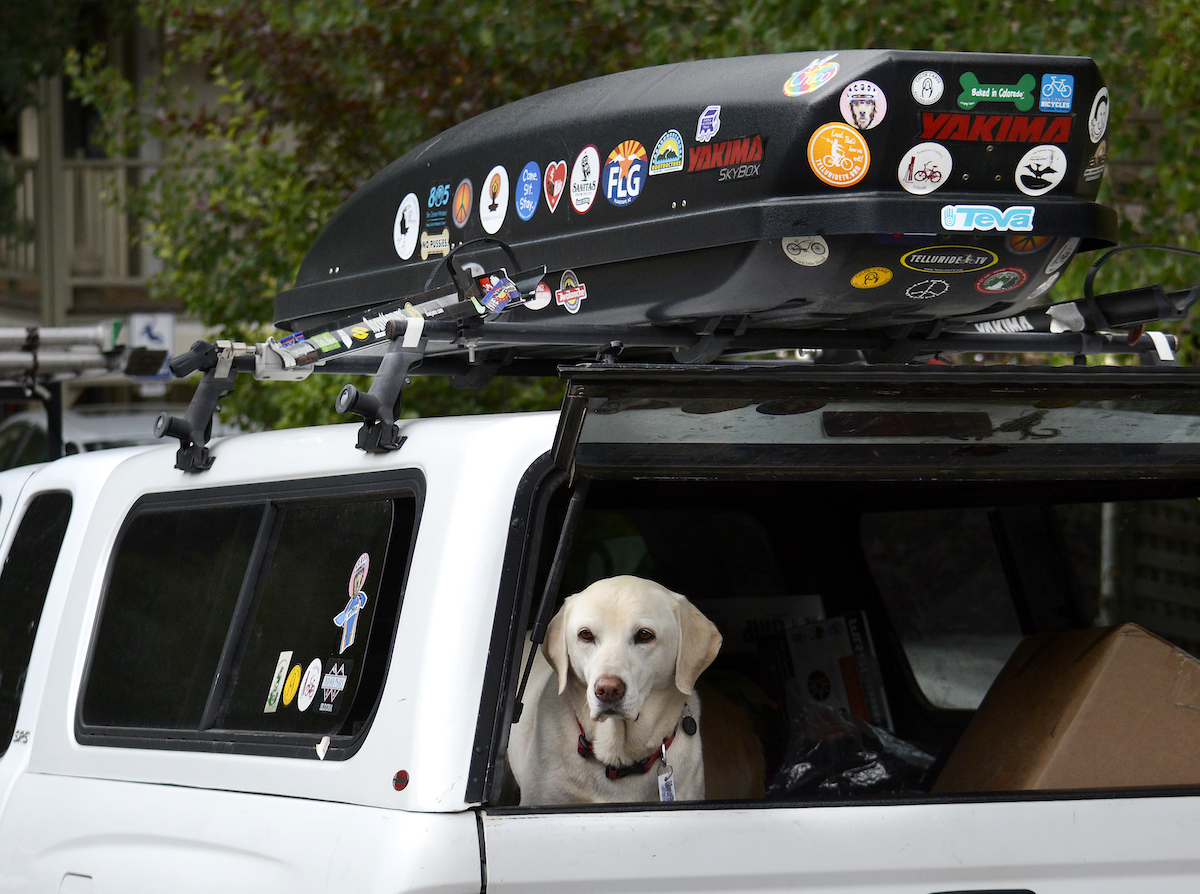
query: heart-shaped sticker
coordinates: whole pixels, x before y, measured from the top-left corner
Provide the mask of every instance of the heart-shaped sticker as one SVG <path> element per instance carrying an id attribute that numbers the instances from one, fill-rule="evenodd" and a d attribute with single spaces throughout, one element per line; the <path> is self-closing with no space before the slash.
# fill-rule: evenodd
<path id="1" fill-rule="evenodd" d="M 544 190 L 549 210 L 553 213 L 563 193 L 565 185 L 567 172 L 565 160 L 561 160 L 547 165 L 544 177 Z"/>

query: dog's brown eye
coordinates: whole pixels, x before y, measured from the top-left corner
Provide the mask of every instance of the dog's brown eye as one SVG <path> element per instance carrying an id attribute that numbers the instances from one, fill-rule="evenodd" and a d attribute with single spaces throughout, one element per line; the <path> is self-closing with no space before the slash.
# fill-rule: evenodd
<path id="1" fill-rule="evenodd" d="M 581 628 L 578 633 L 578 637 L 581 641 L 590 643 L 594 641 L 595 638 L 592 632 L 586 628 Z"/>
<path id="2" fill-rule="evenodd" d="M 635 635 L 635 641 L 639 643 L 648 643 L 654 640 L 656 637 L 654 632 L 645 628 L 641 628 Z"/>

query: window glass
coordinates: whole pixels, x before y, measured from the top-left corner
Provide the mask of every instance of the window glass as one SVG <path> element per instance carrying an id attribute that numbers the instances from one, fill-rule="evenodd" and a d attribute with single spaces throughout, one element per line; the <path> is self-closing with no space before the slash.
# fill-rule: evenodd
<path id="1" fill-rule="evenodd" d="M 0 755 L 6 751 L 13 735 L 27 668 L 44 603 L 70 516 L 72 497 L 64 492 L 38 495 L 30 503 L 18 528 L 0 576 L 0 714 Z"/>
<path id="2" fill-rule="evenodd" d="M 19 453 L 13 462 L 13 466 L 19 466 L 47 461 L 50 457 L 48 455 L 48 440 L 46 432 L 37 426 L 30 426 L 29 436 L 22 446 Z"/>
<path id="3" fill-rule="evenodd" d="M 28 424 L 15 424 L 0 432 L 0 468 L 6 469 L 14 466 L 13 458 L 20 445 L 21 441 L 28 429 Z"/>
<path id="4" fill-rule="evenodd" d="M 244 506 L 139 511 L 128 525 L 117 548 L 82 709 L 84 724 L 174 729 L 199 728 L 264 509 L 263 504 Z"/>

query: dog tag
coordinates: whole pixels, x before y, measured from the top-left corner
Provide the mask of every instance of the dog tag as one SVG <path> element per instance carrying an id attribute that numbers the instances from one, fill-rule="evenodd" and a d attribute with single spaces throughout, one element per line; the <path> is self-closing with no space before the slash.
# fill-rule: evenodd
<path id="1" fill-rule="evenodd" d="M 676 801 L 673 771 L 670 770 L 657 776 L 660 802 L 671 802 Z"/>

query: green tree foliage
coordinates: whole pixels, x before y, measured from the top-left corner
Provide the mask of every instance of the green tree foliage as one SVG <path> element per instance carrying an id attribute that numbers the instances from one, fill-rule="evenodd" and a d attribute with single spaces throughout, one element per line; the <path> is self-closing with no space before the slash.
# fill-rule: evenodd
<path id="1" fill-rule="evenodd" d="M 1108 179 L 1101 199 L 1121 208 L 1123 240 L 1197 246 L 1195 216 L 1200 184 L 1193 160 L 1200 137 L 1199 15 L 1192 0 L 1046 0 L 1036 4 L 1002 0 L 931 0 L 923 5 L 875 0 L 762 0 L 733 4 L 711 0 L 536 0 L 515 5 L 499 0 L 446 4 L 420 0 L 265 0 L 251 5 L 208 0 L 144 0 L 140 15 L 164 33 L 164 74 L 150 119 L 138 113 L 133 88 L 93 55 L 72 60 L 78 91 L 104 112 L 111 146 L 125 150 L 149 135 L 164 141 L 167 162 L 140 200 L 154 246 L 168 264 L 152 290 L 183 300 L 188 309 L 237 338 L 260 338 L 271 318 L 271 297 L 291 284 L 304 252 L 320 227 L 357 186 L 415 144 L 479 112 L 546 89 L 609 72 L 695 58 L 770 52 L 879 47 L 1090 55 L 1100 63 L 1114 95 L 1108 159 L 1138 162 Z M 332 383 L 242 390 L 230 403 L 238 413 L 276 426 L 322 420 L 332 416 Z M 499 382 L 464 396 L 442 383 L 420 382 L 406 402 L 408 409 L 466 411 L 553 403 L 558 392 L 530 382 Z M 1106 268 L 1097 285 L 1105 291 L 1154 280 L 1176 289 L 1195 278 L 1197 264 L 1171 257 L 1132 258 L 1127 252 Z M 185 66 L 199 66 L 220 90 L 220 101 L 206 106 L 168 88 L 171 76 Z M 1088 260 L 1076 260 L 1056 291 L 1063 297 L 1076 297 Z M 1145 108 L 1163 113 L 1151 133 Z"/>

